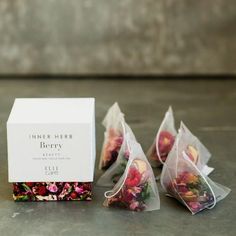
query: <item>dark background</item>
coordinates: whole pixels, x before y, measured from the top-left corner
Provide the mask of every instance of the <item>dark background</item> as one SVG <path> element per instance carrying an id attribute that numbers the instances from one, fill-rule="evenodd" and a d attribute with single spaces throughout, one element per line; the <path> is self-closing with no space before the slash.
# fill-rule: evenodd
<path id="1" fill-rule="evenodd" d="M 0 75 L 76 75 L 162 75 L 202 74 L 206 75 L 213 74 L 236 74 L 236 0 L 183 0 L 179 1 L 173 0 L 73 0 L 52 0 L 48 1 L 36 0 L 31 1 L 25 0 L 0 0 Z"/>

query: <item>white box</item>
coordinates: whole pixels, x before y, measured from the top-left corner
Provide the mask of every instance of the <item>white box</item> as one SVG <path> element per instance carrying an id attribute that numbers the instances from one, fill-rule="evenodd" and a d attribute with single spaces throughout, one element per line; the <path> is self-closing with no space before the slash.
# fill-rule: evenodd
<path id="1" fill-rule="evenodd" d="M 7 123 L 8 160 L 9 178 L 9 182 L 93 182 L 94 173 L 95 157 L 95 98 L 17 98 L 15 101 Z"/>

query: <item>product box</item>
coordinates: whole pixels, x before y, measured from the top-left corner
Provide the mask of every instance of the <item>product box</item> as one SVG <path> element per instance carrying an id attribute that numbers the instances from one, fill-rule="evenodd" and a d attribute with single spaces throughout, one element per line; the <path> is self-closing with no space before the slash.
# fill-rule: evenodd
<path id="1" fill-rule="evenodd" d="M 94 175 L 95 155 L 95 98 L 20 98 L 15 100 L 14 104 L 7 123 L 7 130 L 9 182 L 13 183 L 13 198 L 17 201 L 40 201 L 63 200 L 91 200 L 92 189 L 91 188 Z"/>

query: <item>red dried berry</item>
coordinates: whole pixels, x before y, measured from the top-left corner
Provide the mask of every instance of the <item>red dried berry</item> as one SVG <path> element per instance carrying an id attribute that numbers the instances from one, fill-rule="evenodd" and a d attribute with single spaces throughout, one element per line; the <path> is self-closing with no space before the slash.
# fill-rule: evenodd
<path id="1" fill-rule="evenodd" d="M 127 178 L 125 181 L 126 186 L 131 187 L 139 186 L 137 185 L 140 183 L 142 175 L 141 177 L 141 173 L 136 169 L 137 168 L 131 167 L 129 170 Z"/>
<path id="2" fill-rule="evenodd" d="M 71 196 L 72 199 L 76 199 L 77 198 L 77 194 L 74 190 L 74 192 L 72 192 L 70 196 Z"/>
<path id="3" fill-rule="evenodd" d="M 38 189 L 38 194 L 42 196 L 45 196 L 47 192 L 47 190 L 45 186 L 39 186 Z"/>

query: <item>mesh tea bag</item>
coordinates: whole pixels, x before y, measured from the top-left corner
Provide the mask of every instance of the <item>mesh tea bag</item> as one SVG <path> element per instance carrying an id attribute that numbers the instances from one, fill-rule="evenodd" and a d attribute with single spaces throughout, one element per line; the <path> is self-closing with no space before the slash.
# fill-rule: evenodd
<path id="1" fill-rule="evenodd" d="M 103 169 L 105 170 L 109 168 L 116 160 L 118 156 L 119 151 L 123 142 L 123 132 L 122 122 L 124 122 L 124 115 L 121 111 L 118 105 L 118 103 L 114 103 L 109 109 L 102 123 L 106 130 L 104 134 L 104 140 L 100 159 L 99 168 L 99 169 Z"/>
<path id="2" fill-rule="evenodd" d="M 226 187 L 214 182 L 203 173 L 199 170 L 195 163 L 189 158 L 185 151 L 180 151 L 178 136 L 177 137 L 174 146 L 169 154 L 167 159 L 163 167 L 161 178 L 161 184 L 164 189 L 168 195 L 173 197 L 180 201 L 184 205 L 189 209 L 192 214 L 195 214 L 205 209 L 210 209 L 214 207 L 216 203 L 226 197 L 229 193 L 230 189 Z"/>
<path id="3" fill-rule="evenodd" d="M 130 149 L 130 153 L 128 162 L 124 173 L 112 190 L 104 193 L 106 199 L 103 206 L 110 207 L 115 207 L 122 208 L 133 211 L 149 211 L 156 210 L 160 209 L 160 201 L 157 186 L 155 182 L 155 178 L 151 167 L 141 147 L 138 143 L 134 141 L 129 142 Z"/>
<path id="4" fill-rule="evenodd" d="M 175 128 L 173 112 L 171 107 L 170 106 L 168 110 L 166 113 L 164 118 L 158 131 L 155 139 L 153 143 L 149 149 L 147 153 L 147 155 L 153 167 L 157 167 L 163 165 L 169 153 L 173 146 L 177 132 Z"/>
<path id="5" fill-rule="evenodd" d="M 125 131 L 124 136 L 124 140 L 121 146 L 117 159 L 105 172 L 99 179 L 97 182 L 97 186 L 111 187 L 115 185 L 123 174 L 125 170 L 126 166 L 128 162 L 129 156 L 129 149 L 128 144 L 130 141 L 131 140 L 136 140 L 134 135 L 130 127 L 125 123 L 124 124 L 124 129 Z"/>
<path id="6" fill-rule="evenodd" d="M 207 149 L 200 141 L 197 137 L 192 134 L 189 129 L 185 126 L 183 122 L 181 122 L 178 137 L 179 135 L 179 148 L 180 148 L 179 152 L 183 152 L 184 151 L 190 159 L 190 160 L 194 162 L 198 168 L 199 169 L 206 175 L 210 174 L 214 169 L 214 168 L 206 166 L 211 156 L 210 152 Z"/>

